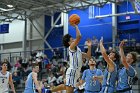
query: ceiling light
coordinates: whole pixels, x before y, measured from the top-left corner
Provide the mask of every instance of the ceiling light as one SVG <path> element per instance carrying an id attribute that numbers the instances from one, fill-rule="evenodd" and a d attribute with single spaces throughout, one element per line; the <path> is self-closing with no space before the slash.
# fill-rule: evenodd
<path id="1" fill-rule="evenodd" d="M 9 8 L 13 8 L 13 5 L 9 5 L 11 4 L 7 5 Z"/>

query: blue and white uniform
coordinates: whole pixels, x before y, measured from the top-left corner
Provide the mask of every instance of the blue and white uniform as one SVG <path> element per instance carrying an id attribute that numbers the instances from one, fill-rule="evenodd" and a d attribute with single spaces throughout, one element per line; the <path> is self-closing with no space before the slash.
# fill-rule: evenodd
<path id="1" fill-rule="evenodd" d="M 70 59 L 69 63 L 69 67 L 66 72 L 66 86 L 69 86 L 76 87 L 76 84 L 77 80 L 80 76 L 80 72 L 82 65 L 82 53 L 79 47 L 76 47 L 78 48 L 74 51 L 70 49 L 70 46 L 69 49 L 69 59 Z"/>
<path id="2" fill-rule="evenodd" d="M 119 70 L 118 78 L 118 82 L 117 87 L 116 89 L 118 93 L 132 93 L 131 86 L 131 82 L 130 82 L 133 77 L 135 77 L 136 73 L 136 70 L 131 66 L 129 66 L 128 71 L 124 66 L 123 68 Z"/>
<path id="3" fill-rule="evenodd" d="M 33 80 L 32 74 L 34 73 L 32 72 L 28 75 L 25 88 L 24 93 L 36 93 L 36 89 L 35 84 Z"/>
<path id="4" fill-rule="evenodd" d="M 86 83 L 84 88 L 85 90 L 85 92 L 83 93 L 99 93 L 101 89 L 101 84 L 98 80 L 94 81 L 93 78 L 93 76 L 102 76 L 103 74 L 101 70 L 99 69 L 94 68 L 96 69 L 92 70 L 88 69 L 83 72 L 82 81 L 83 79 Z"/>
<path id="5" fill-rule="evenodd" d="M 117 67 L 114 63 L 115 67 L 113 72 L 109 72 L 107 67 L 107 69 L 105 69 L 103 80 L 102 89 L 100 92 L 101 93 L 113 93 L 115 90 L 115 85 L 117 77 Z"/>
<path id="6" fill-rule="evenodd" d="M 7 71 L 5 75 L 3 74 L 2 73 L 1 71 L 0 73 L 0 93 L 9 93 L 9 82 L 10 72 Z"/>

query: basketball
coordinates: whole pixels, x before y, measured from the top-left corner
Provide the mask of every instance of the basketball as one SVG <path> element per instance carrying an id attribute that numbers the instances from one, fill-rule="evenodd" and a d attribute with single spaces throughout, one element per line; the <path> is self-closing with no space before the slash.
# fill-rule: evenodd
<path id="1" fill-rule="evenodd" d="M 72 14 L 69 18 L 69 21 L 70 25 L 76 24 L 77 25 L 78 25 L 80 21 L 80 17 L 76 14 Z"/>

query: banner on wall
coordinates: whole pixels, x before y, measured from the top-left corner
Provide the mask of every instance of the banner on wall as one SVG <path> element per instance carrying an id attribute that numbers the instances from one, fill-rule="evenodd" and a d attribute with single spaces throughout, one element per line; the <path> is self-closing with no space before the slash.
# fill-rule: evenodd
<path id="1" fill-rule="evenodd" d="M 1 25 L 0 26 L 0 34 L 9 33 L 9 24 L 3 24 Z"/>

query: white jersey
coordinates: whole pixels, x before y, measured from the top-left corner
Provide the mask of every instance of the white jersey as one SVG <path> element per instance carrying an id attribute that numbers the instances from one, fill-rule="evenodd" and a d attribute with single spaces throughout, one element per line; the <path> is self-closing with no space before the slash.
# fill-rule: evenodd
<path id="1" fill-rule="evenodd" d="M 9 87 L 9 83 L 8 85 L 9 81 L 10 72 L 7 71 L 5 75 L 1 73 L 3 72 L 0 72 L 0 93 L 8 93 Z"/>
<path id="2" fill-rule="evenodd" d="M 69 86 L 76 87 L 76 84 L 77 80 L 80 76 L 80 72 L 82 65 L 82 53 L 79 47 L 77 47 L 76 51 L 72 51 L 69 47 L 69 61 L 70 59 L 69 64 L 69 68 L 67 69 L 66 76 L 66 86 Z"/>
<path id="3" fill-rule="evenodd" d="M 78 46 L 76 50 L 76 51 L 71 50 L 69 46 L 69 68 L 74 69 L 76 69 L 81 70 L 82 64 L 82 53 L 80 48 Z"/>

